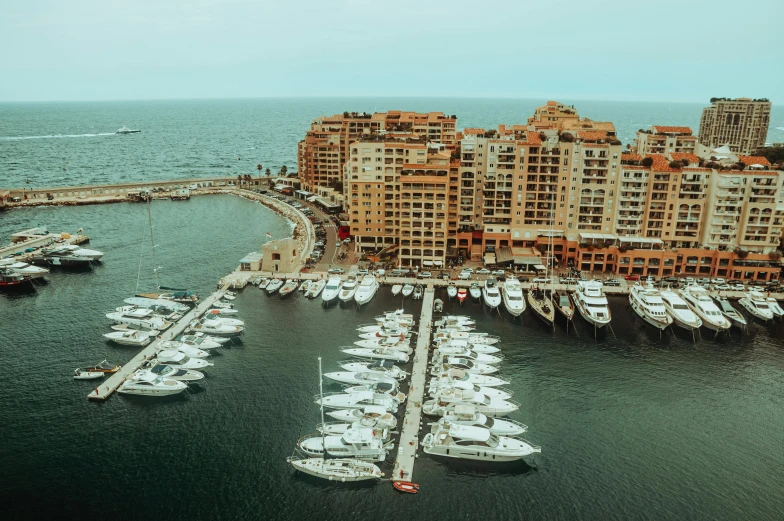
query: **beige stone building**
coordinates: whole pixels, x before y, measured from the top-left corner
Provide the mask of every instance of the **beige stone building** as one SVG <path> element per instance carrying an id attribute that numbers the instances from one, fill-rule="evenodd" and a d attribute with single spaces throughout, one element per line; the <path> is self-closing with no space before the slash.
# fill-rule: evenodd
<path id="1" fill-rule="evenodd" d="M 697 138 L 693 136 L 691 128 L 682 126 L 664 126 L 656 125 L 645 131 L 638 131 L 636 141 L 636 153 L 644 157 L 649 154 L 658 154 L 681 153 L 694 154 L 697 147 Z"/>
<path id="2" fill-rule="evenodd" d="M 755 100 L 748 98 L 727 99 L 721 98 L 712 100 L 710 106 L 703 109 L 700 124 L 698 137 L 700 142 L 706 146 L 714 148 L 728 145 L 731 151 L 739 154 L 750 155 L 765 145 L 770 120 L 771 102 L 766 99 Z"/>
<path id="3" fill-rule="evenodd" d="M 294 271 L 299 264 L 300 257 L 299 244 L 292 238 L 286 238 L 277 240 L 270 241 L 262 245 L 262 249 L 261 270 L 276 273 L 290 273 Z"/>

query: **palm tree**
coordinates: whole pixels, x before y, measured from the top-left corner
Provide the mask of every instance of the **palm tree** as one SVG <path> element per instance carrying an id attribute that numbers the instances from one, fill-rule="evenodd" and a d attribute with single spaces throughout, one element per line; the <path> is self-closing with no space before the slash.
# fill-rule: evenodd
<path id="1" fill-rule="evenodd" d="M 281 168 L 280 172 L 280 176 L 283 177 L 285 177 L 287 173 L 287 168 L 284 164 Z"/>
<path id="2" fill-rule="evenodd" d="M 242 176 L 238 174 L 237 177 L 237 184 L 240 185 L 242 184 Z"/>
<path id="3" fill-rule="evenodd" d="M 268 178 L 269 177 L 271 176 L 271 172 L 270 168 L 267 168 L 265 172 L 265 174 Z"/>
<path id="4" fill-rule="evenodd" d="M 259 177 L 261 177 L 261 172 L 263 168 L 262 164 L 258 164 L 257 167 L 257 169 L 259 173 Z"/>

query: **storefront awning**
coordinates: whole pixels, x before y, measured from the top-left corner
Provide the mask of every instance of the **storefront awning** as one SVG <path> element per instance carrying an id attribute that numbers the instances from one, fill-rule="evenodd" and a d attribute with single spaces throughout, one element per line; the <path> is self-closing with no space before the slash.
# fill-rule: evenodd
<path id="1" fill-rule="evenodd" d="M 514 264 L 519 265 L 525 265 L 529 266 L 534 265 L 541 265 L 541 258 L 537 256 L 514 256 Z"/>
<path id="2" fill-rule="evenodd" d="M 316 196 L 312 196 L 305 199 L 309 202 L 313 202 L 316 201 L 317 197 Z"/>
<path id="3" fill-rule="evenodd" d="M 435 260 L 437 261 L 433 261 L 434 266 L 440 267 L 443 266 L 443 262 L 440 260 Z"/>
<path id="4" fill-rule="evenodd" d="M 545 266 L 541 265 L 535 265 L 534 268 L 536 270 L 546 270 Z"/>
<path id="5" fill-rule="evenodd" d="M 423 261 L 423 266 L 429 267 L 427 266 L 434 266 L 433 261 L 429 261 L 425 260 L 427 261 Z"/>
<path id="6" fill-rule="evenodd" d="M 491 264 L 495 264 L 496 262 L 496 256 L 497 255 L 488 253 L 489 254 L 485 254 L 484 259 L 485 264 L 489 265 Z"/>

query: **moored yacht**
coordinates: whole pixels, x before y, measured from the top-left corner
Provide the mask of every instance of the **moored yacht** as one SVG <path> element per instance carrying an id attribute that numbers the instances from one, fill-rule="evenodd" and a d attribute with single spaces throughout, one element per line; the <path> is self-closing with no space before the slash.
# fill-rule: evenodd
<path id="1" fill-rule="evenodd" d="M 241 334 L 245 327 L 226 324 L 218 321 L 205 318 L 193 320 L 189 326 L 189 330 L 195 333 L 201 332 L 209 335 L 232 336 Z"/>
<path id="2" fill-rule="evenodd" d="M 484 303 L 491 309 L 495 309 L 500 305 L 502 300 L 496 279 L 492 276 L 485 280 L 482 292 Z"/>
<path id="3" fill-rule="evenodd" d="M 350 274 L 346 281 L 343 283 L 339 293 L 339 297 L 342 302 L 348 302 L 352 301 L 357 290 L 358 283 L 356 277 Z"/>
<path id="4" fill-rule="evenodd" d="M 637 283 L 631 288 L 629 296 L 629 301 L 633 310 L 646 322 L 661 330 L 665 329 L 673 323 L 673 319 L 667 312 L 659 292 L 653 286 L 650 282 L 644 287 Z"/>
<path id="5" fill-rule="evenodd" d="M 374 349 L 360 348 L 346 348 L 341 350 L 341 352 L 360 358 L 370 359 L 387 360 L 398 362 L 407 363 L 409 359 L 409 355 L 405 352 L 393 349 L 378 348 Z"/>
<path id="6" fill-rule="evenodd" d="M 439 380 L 450 379 L 456 382 L 466 382 L 474 385 L 478 385 L 484 387 L 495 387 L 509 384 L 510 382 L 502 379 L 495 376 L 472 373 L 467 372 L 463 370 L 446 366 L 443 366 L 430 373 Z"/>
<path id="7" fill-rule="evenodd" d="M 175 350 L 180 352 L 191 358 L 205 358 L 210 356 L 209 352 L 189 345 L 179 341 L 173 341 L 164 341 L 160 342 L 160 348 L 163 350 Z"/>
<path id="8" fill-rule="evenodd" d="M 295 279 L 288 279 L 285 283 L 280 289 L 279 294 L 280 298 L 284 298 L 295 291 L 297 289 L 299 282 Z"/>
<path id="9" fill-rule="evenodd" d="M 388 429 L 394 429 L 397 425 L 397 420 L 393 414 L 389 412 L 382 406 L 368 406 L 361 409 L 341 409 L 332 411 L 327 414 L 339 422 L 349 422 L 348 425 L 360 427 L 361 426 L 376 426 Z"/>
<path id="10" fill-rule="evenodd" d="M 129 324 L 146 327 L 151 330 L 155 330 L 162 331 L 170 327 L 172 323 L 157 315 L 151 310 L 142 308 L 130 308 L 126 311 L 119 311 L 105 315 L 116 324 Z"/>
<path id="11" fill-rule="evenodd" d="M 162 377 L 180 381 L 198 381 L 204 379 L 204 374 L 200 372 L 192 370 L 179 369 L 165 364 L 160 364 L 153 366 L 150 370 L 152 373 Z"/>
<path id="12" fill-rule="evenodd" d="M 722 313 L 708 294 L 706 289 L 701 286 L 694 285 L 690 285 L 680 291 L 680 294 L 692 310 L 702 321 L 703 325 L 707 328 L 717 332 L 727 330 L 731 327 L 731 323 Z"/>
<path id="13" fill-rule="evenodd" d="M 313 281 L 313 282 L 310 288 L 306 293 L 306 297 L 312 299 L 317 297 L 322 292 L 325 287 L 327 283 L 324 279 Z"/>
<path id="14" fill-rule="evenodd" d="M 514 277 L 510 277 L 504 282 L 502 294 L 504 305 L 510 314 L 515 317 L 520 316 L 525 311 L 526 307 L 525 300 L 523 294 L 522 288 L 518 279 Z"/>
<path id="15" fill-rule="evenodd" d="M 472 283 L 469 289 L 469 293 L 471 297 L 475 300 L 479 300 L 481 298 L 482 292 L 480 287 L 478 283 L 474 282 L 475 283 Z"/>
<path id="16" fill-rule="evenodd" d="M 132 330 L 130 331 L 117 331 L 109 333 L 103 335 L 106 339 L 121 345 L 126 345 L 138 347 L 142 347 L 148 345 L 156 336 L 157 332 L 149 331 Z"/>
<path id="17" fill-rule="evenodd" d="M 751 314 L 755 317 L 765 321 L 769 320 L 773 318 L 773 313 L 769 306 L 765 296 L 759 291 L 752 290 L 748 292 L 739 300 L 739 304 Z"/>
<path id="18" fill-rule="evenodd" d="M 541 452 L 541 448 L 518 438 L 503 436 L 497 436 L 491 433 L 489 429 L 473 426 L 458 425 L 446 423 L 433 425 L 432 431 L 425 436 L 422 442 L 423 451 L 428 454 L 463 459 L 493 462 L 502 462 L 517 461 L 533 454 Z"/>
<path id="19" fill-rule="evenodd" d="M 403 286 L 402 284 L 394 284 L 391 288 L 391 292 L 393 296 L 395 296 L 399 295 L 402 290 Z"/>
<path id="20" fill-rule="evenodd" d="M 345 482 L 355 482 L 376 479 L 381 479 L 384 475 L 378 467 L 370 462 L 358 460 L 351 458 L 336 458 L 326 459 L 323 457 L 289 458 L 287 461 L 297 470 L 310 475 L 334 481 Z"/>
<path id="21" fill-rule="evenodd" d="M 603 291 L 601 282 L 597 281 L 579 281 L 575 292 L 572 296 L 576 308 L 583 318 L 589 323 L 600 328 L 610 323 L 611 317 L 608 301 Z"/>
<path id="22" fill-rule="evenodd" d="M 691 309 L 678 293 L 668 288 L 660 291 L 660 295 L 664 306 L 667 312 L 672 318 L 674 323 L 679 326 L 688 330 L 699 329 L 702 325 L 702 320 Z"/>
<path id="23" fill-rule="evenodd" d="M 370 391 L 350 393 L 335 393 L 324 395 L 324 398 L 316 396 L 316 404 L 321 405 L 326 408 L 337 409 L 361 409 L 367 406 L 379 406 L 383 407 L 389 412 L 395 412 L 400 404 L 399 400 L 394 396 L 383 393 L 377 393 Z"/>
<path id="24" fill-rule="evenodd" d="M 508 400 L 512 398 L 513 392 L 507 389 L 492 387 L 484 387 L 466 382 L 459 382 L 448 378 L 442 379 L 433 378 L 429 383 L 428 388 L 428 393 L 432 396 L 445 389 L 456 389 L 471 390 L 477 393 L 480 393 L 492 399 Z"/>
<path id="25" fill-rule="evenodd" d="M 270 281 L 265 288 L 268 295 L 273 295 L 283 286 L 284 282 L 283 280 L 275 278 Z"/>
<path id="26" fill-rule="evenodd" d="M 766 301 L 774 316 L 780 318 L 784 315 L 784 311 L 775 298 L 771 297 L 766 297 Z"/>
<path id="27" fill-rule="evenodd" d="M 742 329 L 744 329 L 747 325 L 747 321 L 739 311 L 734 308 L 726 297 L 718 296 L 714 297 L 723 315 L 734 325 Z"/>
<path id="28" fill-rule="evenodd" d="M 391 361 L 380 360 L 372 361 L 364 361 L 350 360 L 348 361 L 338 362 L 338 365 L 346 371 L 357 372 L 371 372 L 379 374 L 383 376 L 400 380 L 405 378 L 409 374 L 397 366 Z"/>
<path id="29" fill-rule="evenodd" d="M 457 295 L 457 288 L 455 282 L 449 282 L 447 288 L 447 294 L 449 299 L 455 298 Z"/>
<path id="30" fill-rule="evenodd" d="M 488 429 L 493 434 L 499 436 L 516 436 L 522 434 L 527 431 L 527 426 L 514 420 L 493 418 L 476 411 L 475 407 L 471 405 L 458 405 L 451 411 L 445 411 L 443 416 L 438 422 L 443 426 L 447 423 L 458 425 L 481 427 Z"/>
<path id="31" fill-rule="evenodd" d="M 504 416 L 520 409 L 520 404 L 512 400 L 506 399 L 492 398 L 476 391 L 465 389 L 448 388 L 440 390 L 433 394 L 433 398 L 422 403 L 422 410 L 423 414 L 441 416 L 445 410 L 454 410 L 455 406 L 460 405 L 473 405 L 477 411 L 490 416 Z"/>
<path id="32" fill-rule="evenodd" d="M 164 310 L 168 310 L 168 313 L 178 312 L 183 314 L 189 311 L 190 307 L 184 304 L 165 299 L 155 299 L 140 297 L 133 297 L 124 299 L 124 303 L 135 306 L 152 309 L 160 309 L 165 314 L 166 314 Z"/>
<path id="33" fill-rule="evenodd" d="M 192 370 L 190 369 L 201 370 L 213 365 L 212 363 L 200 358 L 192 358 L 177 350 L 170 349 L 172 350 L 164 350 L 157 353 L 156 358 L 153 364 L 162 363 L 173 367 L 177 369 L 181 369 Z"/>
<path id="34" fill-rule="evenodd" d="M 341 458 L 351 458 L 375 461 L 384 461 L 393 444 L 384 441 L 384 434 L 381 429 L 377 430 L 370 428 L 351 428 L 339 436 L 327 436 L 317 433 L 301 438 L 298 443 L 300 449 L 310 456 L 322 456 L 325 452 L 331 456 Z"/>
<path id="35" fill-rule="evenodd" d="M 437 348 L 433 351 L 432 360 L 437 364 L 442 362 L 445 357 L 461 357 L 475 362 L 494 365 L 501 363 L 503 360 L 503 356 L 499 354 L 497 355 L 475 352 L 466 345 L 444 345 Z"/>
<path id="36" fill-rule="evenodd" d="M 401 293 L 404 298 L 411 296 L 414 290 L 414 285 L 409 283 L 405 283 L 401 289 Z"/>
<path id="37" fill-rule="evenodd" d="M 362 305 L 370 301 L 377 291 L 379 285 L 375 276 L 369 274 L 364 276 L 360 284 L 355 293 L 354 298 L 358 305 Z"/>
<path id="38" fill-rule="evenodd" d="M 325 303 L 330 303 L 336 299 L 337 299 L 341 291 L 343 284 L 342 280 L 338 277 L 330 277 L 327 282 L 323 290 L 322 295 L 322 301 Z"/>
<path id="39" fill-rule="evenodd" d="M 165 378 L 148 370 L 139 370 L 123 383 L 116 391 L 120 393 L 148 396 L 166 396 L 180 393 L 186 389 L 187 385 L 180 381 L 169 378 Z"/>

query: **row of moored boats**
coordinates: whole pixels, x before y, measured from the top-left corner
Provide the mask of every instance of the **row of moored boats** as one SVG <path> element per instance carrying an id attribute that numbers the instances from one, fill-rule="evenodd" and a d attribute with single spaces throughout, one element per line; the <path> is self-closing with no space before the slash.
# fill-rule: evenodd
<path id="1" fill-rule="evenodd" d="M 33 287 L 37 279 L 45 279 L 50 273 L 50 268 L 54 267 L 71 268 L 89 268 L 96 263 L 100 262 L 104 254 L 96 250 L 82 248 L 76 245 L 66 244 L 57 244 L 52 246 L 42 248 L 36 252 L 32 252 L 23 260 L 16 256 L 12 256 L 0 259 L 0 289 L 13 290 Z"/>
<path id="2" fill-rule="evenodd" d="M 350 275 L 345 282 L 339 277 L 331 277 L 326 280 L 322 279 L 312 280 L 307 279 L 302 281 L 296 279 L 258 278 L 252 282 L 260 289 L 266 291 L 268 295 L 278 294 L 283 299 L 298 290 L 308 298 L 314 299 L 321 295 L 322 301 L 327 304 L 337 301 L 348 303 L 353 301 L 360 305 L 370 302 L 379 289 L 378 279 L 373 274 L 367 274 L 360 278 Z"/>

